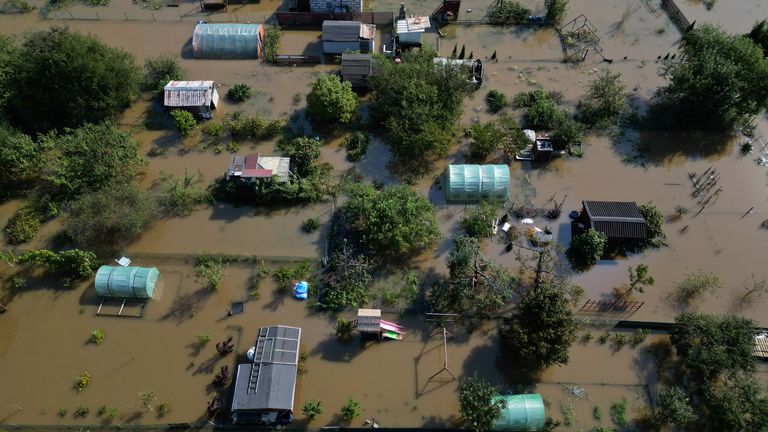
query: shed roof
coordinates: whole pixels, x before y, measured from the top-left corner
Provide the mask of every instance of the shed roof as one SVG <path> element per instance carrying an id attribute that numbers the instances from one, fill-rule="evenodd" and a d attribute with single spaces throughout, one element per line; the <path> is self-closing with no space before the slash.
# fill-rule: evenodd
<path id="1" fill-rule="evenodd" d="M 357 41 L 361 39 L 369 40 L 375 38 L 375 25 L 364 24 L 357 21 L 341 21 L 325 20 L 322 25 L 322 41 Z"/>
<path id="2" fill-rule="evenodd" d="M 417 17 L 410 17 L 405 19 L 397 20 L 396 25 L 396 31 L 398 34 L 407 33 L 423 32 L 431 27 L 430 21 L 430 17 L 426 16 L 419 16 Z"/>
<path id="3" fill-rule="evenodd" d="M 256 343 L 254 361 L 251 363 L 238 365 L 232 407 L 233 412 L 241 410 L 254 411 L 292 410 L 294 401 L 296 378 L 298 368 L 299 350 L 301 328 L 278 325 L 260 328 Z"/>
<path id="4" fill-rule="evenodd" d="M 647 224 L 645 219 L 640 212 L 636 202 L 602 201 L 583 201 L 583 207 L 590 221 L 590 227 L 595 230 L 604 234 L 610 238 L 618 238 L 643 239 L 647 237 Z"/>
<path id="5" fill-rule="evenodd" d="M 357 316 L 357 327 L 360 332 L 376 332 L 380 331 L 381 311 L 380 309 L 358 309 Z"/>
<path id="6" fill-rule="evenodd" d="M 164 106 L 181 107 L 209 106 L 214 101 L 214 81 L 169 81 L 164 88 Z"/>
<path id="7" fill-rule="evenodd" d="M 286 157 L 268 156 L 262 156 L 257 153 L 244 156 L 238 155 L 233 155 L 230 160 L 227 171 L 227 175 L 246 179 L 261 178 L 269 178 L 276 175 L 280 181 L 287 181 L 290 174 L 290 158 Z"/>
<path id="8" fill-rule="evenodd" d="M 369 76 L 372 75 L 372 54 L 354 54 L 342 53 L 341 72 L 342 76 L 357 75 Z"/>

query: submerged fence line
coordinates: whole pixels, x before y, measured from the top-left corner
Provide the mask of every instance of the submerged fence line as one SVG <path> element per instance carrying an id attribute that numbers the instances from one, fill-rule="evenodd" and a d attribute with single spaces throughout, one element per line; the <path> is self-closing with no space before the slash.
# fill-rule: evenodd
<path id="1" fill-rule="evenodd" d="M 70 10 L 57 10 L 55 11 L 41 11 L 41 17 L 46 20 L 81 21 L 93 21 L 163 23 L 195 23 L 201 20 L 211 23 L 268 23 L 275 20 L 272 15 L 244 14 L 216 14 L 206 13 L 188 14 L 180 13 L 172 17 L 167 13 L 155 13 L 153 10 L 143 14 L 130 14 L 124 11 L 122 15 L 113 13 L 101 13 L 97 10 L 94 10 L 92 15 L 79 12 L 74 13 Z"/>

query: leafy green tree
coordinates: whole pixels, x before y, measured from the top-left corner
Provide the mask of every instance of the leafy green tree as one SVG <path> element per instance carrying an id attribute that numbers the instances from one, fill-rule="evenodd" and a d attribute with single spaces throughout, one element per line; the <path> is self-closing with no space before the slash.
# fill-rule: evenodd
<path id="1" fill-rule="evenodd" d="M 497 90 L 491 89 L 486 96 L 486 101 L 488 109 L 491 113 L 495 114 L 507 107 L 509 103 L 505 94 Z"/>
<path id="2" fill-rule="evenodd" d="M 344 247 L 343 250 L 334 252 L 331 258 L 326 285 L 320 305 L 325 309 L 337 311 L 349 307 L 356 307 L 367 303 L 370 287 L 373 281 L 370 262 L 366 257 L 355 253 L 351 248 Z"/>
<path id="3" fill-rule="evenodd" d="M 569 149 L 571 145 L 579 144 L 583 141 L 584 131 L 584 126 L 580 123 L 572 119 L 564 114 L 558 124 L 556 124 L 551 136 L 551 140 L 554 148 L 560 150 Z"/>
<path id="4" fill-rule="evenodd" d="M 764 385 L 758 383 L 753 376 L 741 373 L 736 373 L 727 377 L 720 383 L 714 383 L 705 387 L 702 393 L 698 420 L 692 430 L 735 431 L 740 432 L 765 431 L 768 427 L 768 400 L 764 393 Z"/>
<path id="5" fill-rule="evenodd" d="M 469 146 L 469 155 L 471 159 L 481 162 L 484 162 L 498 147 L 504 140 L 505 136 L 504 131 L 497 126 L 495 122 L 490 121 L 485 123 L 480 123 L 474 124 L 467 128 L 466 134 L 471 140 Z"/>
<path id="6" fill-rule="evenodd" d="M 302 412 L 307 418 L 307 422 L 312 422 L 318 415 L 322 415 L 323 411 L 323 406 L 322 402 L 312 399 L 304 403 L 302 407 Z"/>
<path id="7" fill-rule="evenodd" d="M 13 88 L 9 103 L 10 110 L 18 124 L 28 131 L 43 132 L 54 129 L 75 128 L 87 123 L 97 123 L 107 119 L 114 119 L 133 102 L 138 92 L 141 72 L 132 55 L 122 50 L 105 45 L 94 36 L 81 34 L 64 27 L 53 27 L 48 30 L 27 34 L 19 52 L 19 60 L 13 70 Z"/>
<path id="8" fill-rule="evenodd" d="M 750 32 L 746 36 L 762 48 L 764 56 L 768 56 L 768 20 L 764 19 L 762 21 L 756 22 Z"/>
<path id="9" fill-rule="evenodd" d="M 462 420 L 465 426 L 476 431 L 485 431 L 490 430 L 494 423 L 501 415 L 503 406 L 501 401 L 493 399 L 498 395 L 498 389 L 476 375 L 464 379 L 461 383 L 459 389 L 459 409 Z"/>
<path id="10" fill-rule="evenodd" d="M 293 165 L 297 173 L 301 176 L 310 176 L 315 169 L 316 163 L 320 156 L 320 150 L 322 146 L 321 142 L 315 139 L 308 137 L 299 137 L 289 141 L 282 140 L 276 145 L 276 150 L 285 156 L 290 157 Z"/>
<path id="11" fill-rule="evenodd" d="M 367 134 L 363 132 L 356 132 L 345 139 L 345 146 L 347 150 L 347 154 L 346 159 L 351 162 L 357 162 L 362 159 L 367 151 L 369 143 L 369 138 Z"/>
<path id="12" fill-rule="evenodd" d="M 546 14 L 546 18 L 556 25 L 560 25 L 566 16 L 567 14 L 569 0 L 545 0 L 544 3 L 547 11 Z"/>
<path id="13" fill-rule="evenodd" d="M 483 200 L 479 205 L 467 208 L 465 212 L 464 216 L 460 222 L 460 227 L 465 234 L 470 237 L 479 238 L 491 237 L 493 234 L 493 226 L 496 221 L 496 214 L 498 210 L 497 206 L 491 204 Z"/>
<path id="14" fill-rule="evenodd" d="M 768 105 L 768 60 L 764 56 L 762 49 L 751 40 L 738 35 L 732 35 L 710 24 L 703 24 L 685 33 L 680 62 L 668 63 L 661 75 L 669 80 L 669 84 L 658 90 L 652 113 L 654 121 L 669 120 L 673 126 L 724 130 L 744 124 Z"/>
<path id="15" fill-rule="evenodd" d="M 522 24 L 527 22 L 529 17 L 532 13 L 532 11 L 526 7 L 515 1 L 495 2 L 494 6 L 489 10 L 488 15 L 490 21 L 495 24 L 502 24 L 506 25 L 517 24 Z"/>
<path id="16" fill-rule="evenodd" d="M 174 121 L 175 126 L 179 133 L 183 136 L 188 136 L 197 126 L 197 121 L 192 113 L 188 111 L 181 109 L 175 109 L 170 111 L 170 115 Z"/>
<path id="17" fill-rule="evenodd" d="M 594 265 L 602 258 L 607 241 L 607 237 L 602 233 L 590 228 L 585 232 L 573 236 L 567 252 L 568 257 L 573 265 L 580 267 L 588 267 Z"/>
<path id="18" fill-rule="evenodd" d="M 528 126 L 535 129 L 551 130 L 560 124 L 568 115 L 557 105 L 557 101 L 553 98 L 551 94 L 542 89 L 536 89 L 531 91 L 518 93 L 515 97 L 514 104 L 518 109 L 522 109 L 525 115 L 525 119 Z"/>
<path id="19" fill-rule="evenodd" d="M 43 176 L 46 188 L 58 201 L 68 201 L 87 192 L 95 191 L 114 183 L 128 182 L 145 169 L 146 161 L 138 154 L 139 144 L 128 132 L 119 130 L 114 124 L 106 122 L 97 125 L 87 124 L 75 130 L 69 130 L 64 135 L 48 135 L 45 139 L 49 141 L 48 145 L 55 149 L 55 154 L 48 169 Z"/>
<path id="20" fill-rule="evenodd" d="M 695 379 L 706 382 L 712 382 L 727 372 L 753 372 L 756 366 L 753 354 L 755 323 L 748 319 L 734 316 L 718 317 L 709 315 L 686 313 L 677 317 L 675 324 L 670 333 L 670 339 L 681 362 Z"/>
<path id="21" fill-rule="evenodd" d="M 148 58 L 144 63 L 144 76 L 141 85 L 143 91 L 158 92 L 162 91 L 169 81 L 176 80 L 184 80 L 184 71 L 178 63 L 176 57 L 167 54 L 163 54 L 156 57 Z"/>
<path id="22" fill-rule="evenodd" d="M 647 237 L 643 242 L 642 246 L 656 248 L 662 247 L 667 245 L 666 236 L 663 231 L 664 217 L 660 210 L 655 206 L 649 203 L 638 206 L 639 211 L 646 221 L 647 227 Z"/>
<path id="23" fill-rule="evenodd" d="M 661 391 L 659 395 L 655 417 L 657 422 L 663 425 L 672 425 L 682 428 L 687 426 L 693 422 L 696 418 L 695 412 L 691 406 L 689 397 L 680 387 L 671 387 Z"/>
<path id="24" fill-rule="evenodd" d="M 536 288 L 531 289 L 522 299 L 519 306 L 502 330 L 502 335 L 521 362 L 521 367 L 526 367 L 536 371 L 555 365 L 566 365 L 569 360 L 569 348 L 576 338 L 577 325 L 567 299 L 561 291 L 548 284 L 544 284 Z"/>
<path id="25" fill-rule="evenodd" d="M 621 80 L 621 73 L 611 71 L 606 69 L 598 74 L 597 78 L 589 84 L 588 91 L 584 98 L 579 101 L 579 108 L 578 119 L 590 127 L 603 128 L 615 125 L 620 117 L 628 108 L 627 101 L 628 93 L 625 86 Z"/>
<path id="26" fill-rule="evenodd" d="M 307 95 L 307 110 L 311 119 L 318 124 L 325 125 L 339 123 L 345 124 L 350 122 L 356 113 L 358 108 L 358 97 L 353 91 L 350 82 L 342 82 L 337 75 L 325 74 L 321 74 L 314 83 L 311 90 Z"/>
<path id="27" fill-rule="evenodd" d="M 640 264 L 634 268 L 630 266 L 628 269 L 629 277 L 629 292 L 636 291 L 643 293 L 645 287 L 654 285 L 655 281 L 653 277 L 649 273 L 649 267 L 645 264 Z"/>
<path id="28" fill-rule="evenodd" d="M 713 294 L 720 290 L 723 286 L 721 281 L 715 272 L 699 270 L 686 274 L 683 280 L 677 283 L 676 289 L 683 300 L 688 301 L 707 293 Z"/>
<path id="29" fill-rule="evenodd" d="M 35 143 L 28 135 L 14 130 L 7 126 L 0 124 L 0 168 L 0 195 L 9 192 L 16 185 L 27 183 L 33 180 L 39 169 L 42 150 L 41 146 Z"/>
<path id="30" fill-rule="evenodd" d="M 386 186 L 380 191 L 367 184 L 356 184 L 350 188 L 348 201 L 343 205 L 342 210 L 349 227 L 360 234 L 363 242 L 373 254 L 391 257 L 405 257 L 428 247 L 440 238 L 434 207 L 427 199 L 407 186 L 399 185 Z"/>
<path id="31" fill-rule="evenodd" d="M 155 199 L 132 183 L 116 183 L 94 192 L 85 193 L 69 204 L 66 209 L 63 224 L 65 229 L 77 244 L 87 246 L 94 249 L 107 248 L 124 244 L 140 235 L 152 222 L 157 216 L 157 207 Z"/>
<path id="32" fill-rule="evenodd" d="M 451 65 L 437 65 L 432 61 L 438 54 L 429 48 L 407 53 L 402 56 L 402 63 L 398 64 L 386 59 L 381 59 L 375 63 L 376 74 L 371 77 L 372 100 L 371 111 L 374 120 L 383 126 L 386 132 L 386 140 L 396 158 L 403 162 L 415 162 L 418 167 L 433 157 L 444 155 L 452 144 L 457 128 L 457 122 L 461 114 L 463 99 L 469 88 L 466 73 L 461 69 Z"/>
<path id="33" fill-rule="evenodd" d="M 2 35 L 0 38 L 0 114 L 4 111 L 7 102 L 12 92 L 14 84 L 14 71 L 15 65 L 19 58 L 18 52 L 19 50 L 14 40 L 10 37 Z"/>
<path id="34" fill-rule="evenodd" d="M 428 301 L 433 310 L 458 313 L 472 316 L 482 319 L 488 319 L 503 309 L 513 299 L 513 288 L 514 280 L 505 269 L 489 260 L 481 254 L 478 241 L 471 237 L 459 236 L 454 239 L 455 248 L 448 257 L 449 278 L 447 282 L 433 284 L 428 295 Z"/>

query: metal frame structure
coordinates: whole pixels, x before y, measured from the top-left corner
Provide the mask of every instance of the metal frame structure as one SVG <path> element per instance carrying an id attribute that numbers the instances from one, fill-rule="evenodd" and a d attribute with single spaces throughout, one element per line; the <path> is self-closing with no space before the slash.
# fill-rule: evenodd
<path id="1" fill-rule="evenodd" d="M 566 61 L 576 63 L 584 62 L 588 56 L 592 53 L 600 55 L 605 61 L 606 57 L 602 54 L 603 48 L 599 45 L 600 39 L 596 28 L 583 13 L 561 27 L 557 29 Z"/>

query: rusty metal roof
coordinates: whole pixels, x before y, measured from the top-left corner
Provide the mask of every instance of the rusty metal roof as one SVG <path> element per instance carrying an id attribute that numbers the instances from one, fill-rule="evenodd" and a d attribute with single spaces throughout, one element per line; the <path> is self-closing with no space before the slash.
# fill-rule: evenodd
<path id="1" fill-rule="evenodd" d="M 217 97 L 215 97 L 216 89 L 213 81 L 169 81 L 164 88 L 164 105 L 172 107 L 187 107 L 208 106 L 216 102 Z"/>

